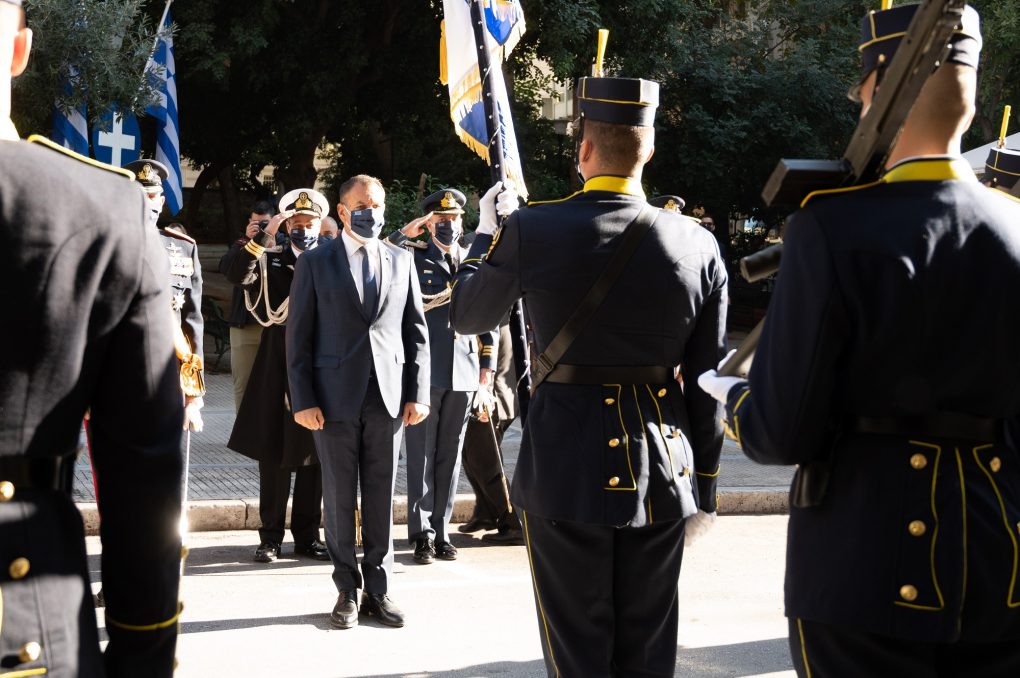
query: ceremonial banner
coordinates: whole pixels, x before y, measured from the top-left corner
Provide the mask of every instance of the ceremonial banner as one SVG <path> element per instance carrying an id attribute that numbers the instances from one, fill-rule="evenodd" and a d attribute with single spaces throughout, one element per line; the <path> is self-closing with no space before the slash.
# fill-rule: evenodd
<path id="1" fill-rule="evenodd" d="M 175 63 L 172 36 L 170 32 L 172 21 L 170 14 L 166 12 L 155 51 L 146 68 L 146 74 L 155 80 L 154 84 L 160 96 L 160 102 L 146 109 L 147 113 L 158 119 L 157 146 L 155 159 L 165 165 L 169 172 L 169 177 L 164 183 L 164 195 L 171 214 L 176 215 L 181 209 L 183 205 L 182 187 L 183 179 L 180 161 L 180 150 Z"/>
<path id="2" fill-rule="evenodd" d="M 482 81 L 470 10 L 472 0 L 443 0 L 444 18 L 440 52 L 440 79 L 449 88 L 451 116 L 459 139 L 491 165 L 490 150 L 492 141 L 487 130 Z M 512 117 L 501 65 L 525 31 L 525 21 L 519 0 L 483 0 L 485 16 L 487 48 L 490 54 L 492 89 L 497 106 L 498 127 L 494 128 L 502 140 L 503 160 L 507 177 L 513 180 L 520 195 L 526 199 L 527 194 Z"/>
<path id="3" fill-rule="evenodd" d="M 94 157 L 101 162 L 120 167 L 139 159 L 141 154 L 141 132 L 137 118 L 131 113 L 123 113 L 113 106 L 103 117 L 99 123 L 93 128 L 91 137 Z"/>
<path id="4" fill-rule="evenodd" d="M 55 103 L 53 113 L 53 130 L 50 138 L 56 143 L 84 156 L 89 157 L 89 137 L 85 106 L 83 104 L 78 108 L 66 113 Z M 70 68 L 70 78 L 64 84 L 64 95 L 70 95 L 72 91 L 72 81 L 78 77 L 76 68 Z"/>

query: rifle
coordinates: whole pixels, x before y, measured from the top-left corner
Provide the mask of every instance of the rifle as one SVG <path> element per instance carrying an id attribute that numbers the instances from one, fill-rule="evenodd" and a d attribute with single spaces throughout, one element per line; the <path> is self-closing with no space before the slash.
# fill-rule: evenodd
<path id="1" fill-rule="evenodd" d="M 766 205 L 798 205 L 810 192 L 872 182 L 879 178 L 904 123 L 928 77 L 945 58 L 953 32 L 961 22 L 966 0 L 922 0 L 893 58 L 887 68 L 867 114 L 861 119 L 842 158 L 835 160 L 781 159 L 766 184 L 761 195 Z M 781 262 L 782 244 L 777 244 L 740 260 L 742 274 L 750 283 L 777 272 Z M 719 374 L 726 376 L 746 375 L 762 332 L 763 319 L 719 369 Z"/>

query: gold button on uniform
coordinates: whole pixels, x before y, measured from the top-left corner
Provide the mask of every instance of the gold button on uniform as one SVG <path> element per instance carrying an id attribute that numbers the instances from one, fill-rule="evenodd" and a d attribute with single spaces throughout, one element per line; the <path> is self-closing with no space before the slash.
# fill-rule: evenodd
<path id="1" fill-rule="evenodd" d="M 619 477 L 614 476 L 609 479 L 608 483 L 610 487 L 616 487 L 619 485 L 620 481 Z"/>
<path id="2" fill-rule="evenodd" d="M 686 477 L 690 475 L 691 471 L 690 467 L 685 467 L 683 470 L 682 475 Z"/>
<path id="3" fill-rule="evenodd" d="M 616 402 L 614 398 L 606 398 L 604 401 L 605 405 L 610 406 L 614 404 Z"/>
<path id="4" fill-rule="evenodd" d="M 667 389 L 663 388 L 658 391 L 658 397 L 664 397 L 667 393 Z"/>
<path id="5" fill-rule="evenodd" d="M 613 438 L 608 441 L 608 445 L 612 448 L 617 448 L 620 444 L 620 440 L 617 438 Z"/>
<path id="6" fill-rule="evenodd" d="M 918 596 L 918 591 L 914 586 L 910 585 L 905 585 L 900 588 L 900 595 L 904 600 L 908 602 L 912 602 L 916 600 Z"/>
<path id="7" fill-rule="evenodd" d="M 15 490 L 13 483 L 6 481 L 2 481 L 0 484 L 0 502 L 6 502 L 11 500 L 14 496 Z"/>
<path id="8" fill-rule="evenodd" d="M 915 537 L 919 537 L 924 535 L 926 531 L 926 526 L 924 522 L 919 520 L 916 520 L 909 523 L 908 530 L 911 535 Z"/>
<path id="9" fill-rule="evenodd" d="M 26 643 L 20 648 L 19 655 L 19 659 L 22 663 L 35 662 L 40 658 L 42 651 L 41 645 L 38 642 L 32 641 L 27 643 Z"/>
<path id="10" fill-rule="evenodd" d="M 997 473 L 1001 469 L 1002 463 L 1000 457 L 993 457 L 989 462 L 989 466 L 992 472 Z"/>
<path id="11" fill-rule="evenodd" d="M 28 573 L 30 569 L 30 563 L 28 559 L 23 557 L 13 560 L 9 567 L 9 574 L 12 579 L 19 580 L 25 577 Z"/>
<path id="12" fill-rule="evenodd" d="M 927 465 L 928 461 L 924 454 L 917 453 L 912 455 L 910 459 L 910 464 L 913 469 L 918 470 L 924 469 Z"/>

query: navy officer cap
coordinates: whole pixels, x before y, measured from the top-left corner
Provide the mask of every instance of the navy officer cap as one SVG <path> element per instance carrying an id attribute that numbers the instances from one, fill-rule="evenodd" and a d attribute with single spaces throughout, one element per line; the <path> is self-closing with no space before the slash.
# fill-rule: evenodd
<path id="1" fill-rule="evenodd" d="M 165 165 L 155 160 L 149 159 L 140 159 L 124 165 L 123 169 L 130 171 L 135 175 L 135 179 L 147 189 L 158 189 L 162 192 L 162 182 L 168 178 L 169 173 Z"/>
<path id="2" fill-rule="evenodd" d="M 581 77 L 577 83 L 577 97 L 580 116 L 586 120 L 641 127 L 653 127 L 656 110 L 659 103 L 659 83 L 642 79 L 607 77 Z"/>
<path id="3" fill-rule="evenodd" d="M 684 208 L 686 203 L 681 197 L 674 195 L 663 195 L 650 198 L 647 202 L 652 206 L 665 210 L 680 213 Z"/>
<path id="4" fill-rule="evenodd" d="M 1020 178 L 1020 150 L 994 147 L 990 151 L 985 165 L 984 180 L 991 180 L 993 186 L 1012 189 Z"/>
<path id="5" fill-rule="evenodd" d="M 421 210 L 423 214 L 431 212 L 435 214 L 460 215 L 464 213 L 464 207 L 466 204 L 466 196 L 460 191 L 453 188 L 444 188 L 437 191 L 423 199 L 420 204 Z"/>
<path id="6" fill-rule="evenodd" d="M 859 100 L 859 85 L 876 69 L 890 62 L 904 37 L 919 5 L 909 4 L 878 11 L 871 11 L 861 20 L 861 42 L 858 48 L 861 54 L 862 70 L 859 82 L 850 92 L 850 99 Z M 964 9 L 961 21 L 950 40 L 949 52 L 946 61 L 978 69 L 982 40 L 980 29 L 980 18 L 976 10 L 968 5 Z"/>

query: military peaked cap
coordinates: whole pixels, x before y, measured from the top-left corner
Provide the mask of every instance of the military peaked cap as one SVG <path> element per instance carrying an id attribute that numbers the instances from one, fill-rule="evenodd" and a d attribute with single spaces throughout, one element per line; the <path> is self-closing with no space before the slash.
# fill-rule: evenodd
<path id="1" fill-rule="evenodd" d="M 992 181 L 992 185 L 1012 189 L 1020 177 L 1020 150 L 994 147 L 990 150 L 985 166 L 984 179 Z"/>
<path id="2" fill-rule="evenodd" d="M 124 169 L 133 173 L 136 179 L 145 189 L 152 190 L 158 189 L 162 193 L 162 182 L 168 178 L 169 173 L 165 165 L 155 160 L 149 159 L 142 159 L 125 164 Z"/>
<path id="3" fill-rule="evenodd" d="M 423 214 L 430 212 L 437 214 L 443 214 L 456 215 L 463 214 L 466 203 L 466 197 L 461 191 L 451 188 L 444 188 L 428 196 L 421 201 L 420 206 Z"/>
<path id="4" fill-rule="evenodd" d="M 651 198 L 647 201 L 650 205 L 664 210 L 676 212 L 682 212 L 686 203 L 681 197 L 674 195 L 663 195 Z"/>
<path id="5" fill-rule="evenodd" d="M 323 194 L 313 189 L 307 188 L 303 188 L 290 191 L 282 197 L 279 203 L 279 211 L 281 212 L 293 210 L 296 214 L 305 214 L 315 217 L 320 217 L 328 216 L 329 210 L 329 203 Z"/>
<path id="6" fill-rule="evenodd" d="M 652 81 L 641 79 L 602 77 L 582 77 L 577 82 L 577 97 L 580 115 L 586 120 L 642 127 L 650 127 L 654 125 L 654 119 L 659 100 L 659 83 Z"/>

